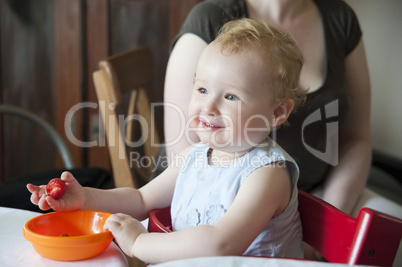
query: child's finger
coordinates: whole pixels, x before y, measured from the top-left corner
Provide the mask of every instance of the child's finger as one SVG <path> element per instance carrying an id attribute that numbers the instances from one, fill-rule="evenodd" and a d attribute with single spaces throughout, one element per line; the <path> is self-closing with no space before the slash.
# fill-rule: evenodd
<path id="1" fill-rule="evenodd" d="M 46 200 L 46 195 L 42 195 L 39 200 L 38 203 L 38 207 L 42 210 L 49 210 L 50 208 L 50 207 Z"/>
<path id="2" fill-rule="evenodd" d="M 31 195 L 30 199 L 33 204 L 38 205 L 39 200 L 40 198 L 38 193 L 37 192 L 33 192 Z"/>
<path id="3" fill-rule="evenodd" d="M 41 188 L 32 184 L 27 184 L 27 188 L 28 190 L 31 194 L 31 198 L 30 198 L 32 203 L 37 204 L 38 204 L 40 197 Z"/>
<path id="4" fill-rule="evenodd" d="M 36 190 L 34 185 L 32 184 L 27 184 L 27 186 L 26 186 L 28 190 L 30 193 L 34 193 Z"/>
<path id="5" fill-rule="evenodd" d="M 117 214 L 112 214 L 106 221 L 103 228 L 104 230 L 108 230 L 112 232 L 116 229 L 120 228 L 121 225 L 120 220 L 121 220 L 119 215 Z"/>
<path id="6" fill-rule="evenodd" d="M 42 188 L 41 186 L 37 186 L 29 183 L 26 187 L 27 187 L 28 191 L 32 193 L 37 192 L 39 195 L 40 193 Z"/>
<path id="7" fill-rule="evenodd" d="M 64 171 L 61 175 L 60 180 L 61 178 L 64 182 L 68 183 L 69 182 L 73 182 L 75 179 L 73 175 L 69 172 L 68 171 Z"/>
<path id="8" fill-rule="evenodd" d="M 60 178 L 65 182 L 67 187 L 67 191 L 74 192 L 80 191 L 81 187 L 79 183 L 71 173 L 67 171 L 65 171 L 61 174 Z"/>
<path id="9" fill-rule="evenodd" d="M 56 200 L 49 196 L 48 196 L 45 198 L 47 203 L 49 207 L 56 211 L 60 209 L 60 202 L 57 200 Z"/>

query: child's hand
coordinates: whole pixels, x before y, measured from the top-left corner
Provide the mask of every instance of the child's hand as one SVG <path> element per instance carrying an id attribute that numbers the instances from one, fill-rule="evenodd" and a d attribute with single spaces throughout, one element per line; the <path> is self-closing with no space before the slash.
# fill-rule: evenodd
<path id="1" fill-rule="evenodd" d="M 84 205 L 86 200 L 86 195 L 85 190 L 78 182 L 71 173 L 67 172 L 62 172 L 61 179 L 66 183 L 66 192 L 64 196 L 60 199 L 56 200 L 51 197 L 46 195 L 46 185 L 37 186 L 30 184 L 27 185 L 27 189 L 32 193 L 31 198 L 31 202 L 36 205 L 42 210 L 47 210 L 52 209 L 56 211 L 65 211 L 81 209 Z"/>
<path id="2" fill-rule="evenodd" d="M 116 241 L 125 254 L 131 257 L 133 257 L 132 249 L 135 242 L 138 236 L 142 233 L 146 233 L 147 231 L 143 225 L 137 220 L 128 215 L 117 213 L 119 214 L 114 214 L 109 217 L 106 221 L 104 226 L 104 230 L 109 230 L 113 235 Z"/>

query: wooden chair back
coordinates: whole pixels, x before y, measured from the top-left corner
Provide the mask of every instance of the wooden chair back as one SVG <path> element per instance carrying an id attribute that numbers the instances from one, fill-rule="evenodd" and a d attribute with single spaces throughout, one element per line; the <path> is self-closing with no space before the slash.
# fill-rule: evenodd
<path id="1" fill-rule="evenodd" d="M 402 220 L 368 208 L 363 208 L 356 218 L 347 215 L 328 203 L 310 194 L 299 190 L 299 211 L 302 223 L 303 231 L 303 241 L 317 250 L 328 262 L 355 265 L 392 266 L 394 260 L 402 237 Z M 154 210 L 150 212 L 148 230 L 150 232 L 172 232 L 170 212 L 170 207 L 162 209 Z"/>
<path id="2" fill-rule="evenodd" d="M 160 148 L 154 145 L 160 143 L 154 120 L 148 95 L 154 74 L 154 63 L 151 51 L 146 47 L 141 47 L 124 53 L 115 55 L 100 61 L 98 70 L 93 73 L 94 82 L 106 135 L 106 139 L 112 167 L 115 187 L 138 187 L 148 182 L 151 173 L 154 168 L 153 160 Z"/>

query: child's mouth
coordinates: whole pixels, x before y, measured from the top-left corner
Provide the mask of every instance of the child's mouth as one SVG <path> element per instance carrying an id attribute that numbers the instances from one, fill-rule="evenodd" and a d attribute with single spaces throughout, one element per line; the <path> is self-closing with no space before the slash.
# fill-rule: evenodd
<path id="1" fill-rule="evenodd" d="M 214 125 L 210 123 L 204 122 L 202 122 L 202 124 L 203 128 L 209 131 L 214 131 L 220 129 L 224 128 L 221 126 Z"/>

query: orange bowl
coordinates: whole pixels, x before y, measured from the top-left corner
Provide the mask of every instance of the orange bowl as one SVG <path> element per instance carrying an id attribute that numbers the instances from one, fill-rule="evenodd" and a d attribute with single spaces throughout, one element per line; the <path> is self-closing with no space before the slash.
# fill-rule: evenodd
<path id="1" fill-rule="evenodd" d="M 111 214 L 105 212 L 85 210 L 76 210 L 78 211 L 60 212 L 53 212 L 35 217 L 26 222 L 23 228 L 23 235 L 27 240 L 31 242 L 36 252 L 42 256 L 53 260 L 66 261 L 70 261 L 86 259 L 98 255 L 108 248 L 113 238 L 112 234 L 108 231 L 104 231 L 103 227 L 106 220 Z"/>

